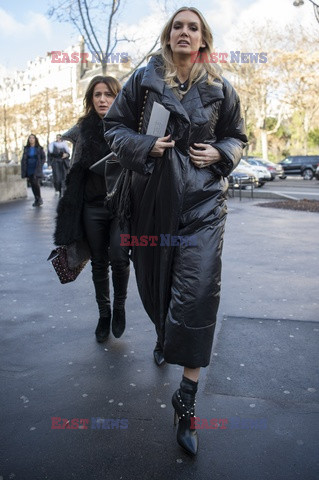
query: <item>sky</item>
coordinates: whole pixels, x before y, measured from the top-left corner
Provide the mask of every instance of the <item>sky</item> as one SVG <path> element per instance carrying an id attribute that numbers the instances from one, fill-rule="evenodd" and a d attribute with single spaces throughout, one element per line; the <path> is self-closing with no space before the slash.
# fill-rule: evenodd
<path id="1" fill-rule="evenodd" d="M 78 41 L 79 34 L 69 23 L 60 23 L 55 20 L 47 18 L 50 5 L 58 4 L 56 0 L 29 0 L 25 2 L 21 0 L 0 0 L 0 73 L 6 69 L 12 71 L 16 69 L 22 70 L 26 68 L 28 60 L 33 60 L 37 57 L 46 56 L 47 52 L 65 49 Z M 215 47 L 219 51 L 229 51 L 236 48 L 231 39 L 232 33 L 240 26 L 246 25 L 248 33 L 252 21 L 262 25 L 266 18 L 270 18 L 271 22 L 278 23 L 284 29 L 287 23 L 302 24 L 317 31 L 319 36 L 319 23 L 316 22 L 310 1 L 305 0 L 305 5 L 299 8 L 293 7 L 293 0 L 209 0 L 194 0 L 190 4 L 202 12 L 213 30 Z M 159 32 L 167 17 L 161 10 L 160 6 L 166 4 L 170 13 L 180 7 L 185 5 L 186 1 L 160 0 L 122 0 L 121 13 L 119 19 L 119 32 L 130 38 L 136 38 L 135 45 L 129 44 L 118 46 L 118 51 L 125 52 L 131 49 L 143 49 Z M 252 43 L 251 51 L 255 51 Z"/>

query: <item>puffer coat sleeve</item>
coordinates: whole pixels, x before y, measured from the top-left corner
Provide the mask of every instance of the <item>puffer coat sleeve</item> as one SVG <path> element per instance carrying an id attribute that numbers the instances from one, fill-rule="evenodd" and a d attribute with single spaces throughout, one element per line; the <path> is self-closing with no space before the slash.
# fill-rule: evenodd
<path id="1" fill-rule="evenodd" d="M 243 149 L 247 141 L 243 118 L 241 114 L 240 100 L 236 92 L 229 82 L 224 77 L 223 81 L 224 85 L 223 91 L 224 97 L 220 111 L 220 115 L 216 127 L 215 133 L 217 141 L 212 144 L 220 153 L 223 160 L 210 167 L 214 172 L 224 177 L 228 176 L 231 172 L 238 164 L 241 158 Z"/>
<path id="2" fill-rule="evenodd" d="M 148 154 L 158 138 L 150 135 L 144 135 L 140 136 L 138 133 L 139 123 L 142 113 L 142 108 L 146 90 L 140 88 L 140 78 L 141 72 L 139 71 L 132 75 L 119 94 L 108 113 L 104 119 L 104 124 L 107 125 L 105 137 L 109 144 L 112 151 L 117 155 L 122 166 L 142 174 L 146 174 L 151 173 L 156 159 L 152 159 Z"/>

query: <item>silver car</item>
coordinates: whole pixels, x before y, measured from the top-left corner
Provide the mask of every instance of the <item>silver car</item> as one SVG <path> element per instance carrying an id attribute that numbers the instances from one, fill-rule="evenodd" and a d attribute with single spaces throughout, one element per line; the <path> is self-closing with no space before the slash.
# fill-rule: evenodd
<path id="1" fill-rule="evenodd" d="M 282 165 L 274 163 L 268 160 L 265 160 L 261 158 L 257 157 L 248 157 L 244 159 L 252 165 L 260 165 L 265 166 L 268 170 L 270 172 L 271 176 L 270 180 L 274 180 L 277 175 L 280 179 L 284 179 L 286 178 L 286 174 L 284 172 Z"/>

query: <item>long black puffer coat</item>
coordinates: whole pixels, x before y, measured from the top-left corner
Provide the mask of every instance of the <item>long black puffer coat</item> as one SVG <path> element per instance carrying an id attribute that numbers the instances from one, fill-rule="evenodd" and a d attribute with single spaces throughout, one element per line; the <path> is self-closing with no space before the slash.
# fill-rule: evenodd
<path id="1" fill-rule="evenodd" d="M 164 356 L 167 362 L 177 364 L 191 368 L 206 367 L 209 363 L 220 293 L 221 267 L 221 256 L 226 210 L 227 176 L 240 160 L 246 137 L 237 94 L 226 79 L 210 86 L 203 80 L 194 84 L 181 101 L 163 81 L 161 57 L 153 57 L 147 66 L 134 73 L 116 99 L 104 120 L 106 132 L 105 136 L 123 167 L 132 170 L 131 199 L 132 204 L 131 235 L 173 235 L 194 236 L 198 246 L 134 246 L 132 253 L 139 292 L 144 306 L 155 326 L 164 349 Z M 167 131 L 175 142 L 175 148 L 166 150 L 164 157 L 155 158 L 148 155 L 157 138 L 145 134 L 154 100 L 171 112 Z M 198 169 L 191 162 L 188 153 L 189 145 L 202 142 L 210 143 L 221 152 L 223 160 L 214 166 Z M 143 100 L 148 89 L 141 134 L 137 134 Z"/>

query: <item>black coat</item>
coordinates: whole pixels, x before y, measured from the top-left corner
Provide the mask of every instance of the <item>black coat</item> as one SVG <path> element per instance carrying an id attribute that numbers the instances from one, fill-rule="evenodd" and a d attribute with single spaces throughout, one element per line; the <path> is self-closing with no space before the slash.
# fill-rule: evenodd
<path id="1" fill-rule="evenodd" d="M 75 127 L 70 130 L 77 133 L 71 137 L 67 133 L 62 136 L 66 139 L 71 140 L 74 142 L 73 151 L 76 151 L 76 156 L 73 155 L 73 164 L 66 178 L 66 190 L 58 205 L 57 209 L 56 226 L 54 234 L 54 241 L 56 245 L 68 245 L 78 240 L 85 238 L 83 223 L 84 192 L 90 166 L 105 156 L 110 153 L 110 149 L 103 136 L 104 135 L 103 124 L 99 116 L 93 110 L 89 116 L 85 118 Z"/>
<path id="2" fill-rule="evenodd" d="M 43 177 L 43 164 L 45 163 L 46 157 L 43 147 L 39 146 L 40 147 L 36 147 L 37 156 L 37 160 L 36 167 L 34 174 L 36 177 L 41 178 Z M 21 177 L 26 179 L 27 175 L 27 160 L 28 148 L 30 147 L 25 146 L 24 149 L 21 161 Z"/>
<path id="3" fill-rule="evenodd" d="M 194 236 L 198 246 L 163 247 L 135 246 L 132 253 L 140 296 L 147 313 L 155 324 L 164 348 L 165 360 L 191 368 L 205 366 L 209 363 L 220 293 L 221 255 L 226 209 L 227 176 L 240 160 L 246 137 L 237 94 L 226 79 L 211 86 L 203 80 L 193 85 L 181 101 L 164 82 L 161 73 L 161 61 L 158 57 L 152 59 L 146 68 L 140 69 L 131 77 L 118 96 L 104 120 L 107 132 L 105 136 L 124 167 L 132 170 L 131 198 L 132 202 L 131 234 L 136 236 L 162 234 Z M 160 103 L 171 112 L 167 131 L 175 142 L 175 148 L 167 150 L 163 158 L 153 158 L 148 155 L 157 138 L 145 134 L 154 100 Z M 196 168 L 189 159 L 188 152 L 190 144 L 209 142 L 221 153 L 223 160 L 216 165 L 201 169 Z M 137 134 L 141 108 L 146 88 L 148 92 L 141 135 Z"/>

